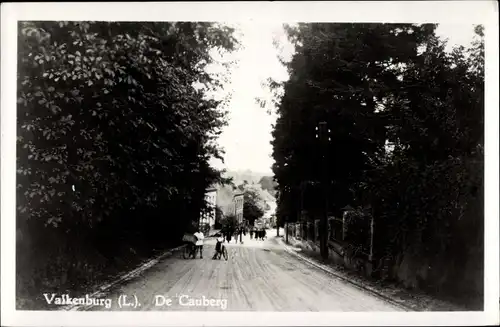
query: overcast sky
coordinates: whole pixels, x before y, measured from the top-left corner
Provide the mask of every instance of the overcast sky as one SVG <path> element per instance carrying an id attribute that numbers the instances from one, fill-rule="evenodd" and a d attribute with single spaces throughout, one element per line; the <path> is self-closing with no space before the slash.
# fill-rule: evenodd
<path id="1" fill-rule="evenodd" d="M 271 134 L 272 126 L 276 119 L 276 115 L 269 115 L 266 109 L 262 108 L 256 103 L 255 98 L 260 97 L 269 98 L 270 96 L 260 84 L 270 77 L 283 80 L 288 78 L 286 71 L 277 58 L 278 52 L 273 45 L 273 37 L 278 36 L 286 44 L 281 54 L 289 57 L 293 52 L 293 47 L 286 43 L 286 39 L 281 23 L 261 24 L 250 23 L 239 25 L 242 48 L 224 60 L 236 59 L 239 64 L 232 66 L 230 79 L 225 88 L 225 92 L 232 92 L 232 98 L 228 106 L 229 114 L 229 124 L 224 129 L 218 143 L 225 149 L 225 164 L 215 159 L 211 163 L 214 167 L 232 170 L 244 170 L 248 169 L 252 171 L 271 174 L 272 158 Z M 471 43 L 473 35 L 473 25 L 440 25 L 437 31 L 437 35 L 449 39 L 449 46 L 460 44 L 465 46 Z M 215 65 L 212 70 L 218 70 Z"/>

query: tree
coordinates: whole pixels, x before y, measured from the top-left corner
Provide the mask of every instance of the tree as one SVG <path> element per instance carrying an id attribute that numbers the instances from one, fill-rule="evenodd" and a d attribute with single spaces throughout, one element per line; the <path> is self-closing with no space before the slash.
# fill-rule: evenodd
<path id="1" fill-rule="evenodd" d="M 456 266 L 458 261 L 462 267 L 469 261 L 475 275 L 482 269 L 482 235 L 483 217 L 472 212 L 481 212 L 483 159 L 484 53 L 481 26 L 475 28 L 478 38 L 470 49 L 456 48 L 451 54 L 444 51 L 444 44 L 434 33 L 436 25 L 394 24 L 299 24 L 286 30 L 297 51 L 288 65 L 290 80 L 282 84 L 271 81 L 270 86 L 283 89 L 277 110 L 278 118 L 273 133 L 273 170 L 278 186 L 278 222 L 295 220 L 301 207 L 317 216 L 322 205 L 317 181 L 328 184 L 330 209 L 337 216 L 343 206 L 371 207 L 375 220 L 376 232 L 375 245 L 378 256 L 434 258 L 421 264 L 424 271 L 437 262 L 449 264 L 441 272 L 449 277 L 449 284 L 443 283 L 443 278 L 428 271 L 428 284 L 438 289 L 455 290 L 466 274 Z M 331 132 L 327 155 L 331 169 L 324 180 L 319 174 L 321 152 L 315 136 L 318 121 L 326 121 Z M 474 254 L 464 255 L 470 245 Z M 465 284 L 460 291 L 471 290 Z"/>
<path id="2" fill-rule="evenodd" d="M 247 219 L 249 226 L 253 226 L 255 221 L 260 218 L 264 215 L 264 211 L 260 204 L 261 199 L 258 193 L 254 190 L 247 188 L 244 194 L 244 199 L 243 216 L 246 221 Z"/>
<path id="3" fill-rule="evenodd" d="M 397 244 L 390 247 L 394 250 L 404 248 L 420 255 L 434 255 L 438 253 L 444 257 L 464 263 L 463 251 L 458 244 L 474 244 L 482 248 L 482 235 L 479 231 L 484 222 L 471 212 L 480 212 L 483 164 L 483 134 L 484 78 L 481 69 L 484 59 L 481 55 L 481 41 L 475 43 L 472 49 L 456 48 L 450 55 L 444 51 L 444 43 L 434 36 L 429 42 L 419 58 L 403 72 L 401 92 L 395 94 L 394 100 L 399 104 L 387 108 L 387 112 L 392 118 L 392 124 L 388 127 L 390 140 L 395 146 L 387 162 L 378 168 L 379 175 L 373 174 L 374 181 L 371 191 L 377 211 L 381 213 L 379 225 L 386 226 L 383 231 L 399 236 L 390 238 Z M 463 234 L 463 226 L 469 226 L 469 235 Z M 474 54 L 466 58 L 466 52 Z M 399 206 L 390 205 L 391 201 Z"/>
<path id="4" fill-rule="evenodd" d="M 137 243 L 146 248 L 153 248 L 152 242 L 163 242 L 167 238 L 179 238 L 190 223 L 197 220 L 205 206 L 204 195 L 206 187 L 215 183 L 224 183 L 221 173 L 208 165 L 210 157 L 222 158 L 222 153 L 215 141 L 225 123 L 224 103 L 210 99 L 207 94 L 221 85 L 219 79 L 205 72 L 205 66 L 212 61 L 210 51 L 232 51 L 236 43 L 230 28 L 210 23 L 183 22 L 171 23 L 73 22 L 19 22 L 19 45 L 18 70 L 17 225 L 20 233 L 34 242 L 29 251 L 35 257 L 57 260 L 54 250 L 34 246 L 40 244 L 52 246 L 62 253 L 78 250 L 88 244 L 96 245 L 109 252 L 110 259 L 117 257 L 109 245 L 118 246 L 124 243 Z"/>
<path id="5" fill-rule="evenodd" d="M 225 123 L 215 101 L 203 99 L 203 92 L 191 86 L 195 82 L 211 83 L 211 78 L 202 70 L 210 60 L 208 50 L 212 47 L 232 47 L 230 37 L 225 37 L 209 24 L 181 23 L 170 24 L 148 23 L 138 25 L 123 23 L 92 23 L 45 22 L 41 23 L 21 23 L 19 77 L 19 158 L 28 159 L 20 161 L 19 173 L 21 177 L 30 176 L 21 182 L 20 195 L 29 199 L 30 206 L 21 206 L 20 211 L 28 210 L 31 216 L 37 217 L 48 213 L 33 203 L 58 203 L 57 199 L 69 195 L 78 203 L 72 208 L 67 198 L 65 209 L 71 211 L 102 211 L 105 216 L 119 209 L 129 210 L 143 206 L 155 206 L 159 200 L 172 199 L 199 184 L 200 188 L 220 179 L 220 172 L 214 171 L 206 164 L 210 156 L 220 157 L 219 149 L 213 145 L 211 133 L 218 133 Z M 185 181 L 186 171 L 193 171 L 189 179 L 193 184 L 177 183 L 185 186 L 185 190 L 175 185 L 176 179 Z M 61 223 L 64 215 L 61 211 L 45 222 L 54 225 Z M 71 193 L 71 185 L 75 185 L 76 191 Z M 66 146 L 71 139 L 72 147 Z M 121 200 L 131 198 L 131 202 Z M 160 179 L 163 183 L 153 182 Z"/>
<path id="6" fill-rule="evenodd" d="M 350 186 L 363 179 L 363 172 L 370 169 L 384 152 L 386 117 L 378 111 L 381 102 L 398 84 L 398 72 L 393 68 L 416 59 L 418 53 L 417 49 L 433 31 L 433 27 L 428 25 L 360 24 L 300 24 L 295 28 L 287 27 L 291 41 L 296 45 L 296 52 L 288 66 L 291 78 L 283 85 L 284 91 L 278 109 L 278 119 L 273 133 L 274 163 L 273 169 L 279 188 L 290 187 L 290 200 L 296 203 L 301 201 L 301 182 L 321 182 L 320 169 L 321 152 L 315 134 L 319 121 L 326 121 L 331 132 L 328 152 L 331 168 L 327 180 L 331 181 L 329 188 L 332 197 L 331 210 L 339 215 L 340 209 L 352 201 Z M 304 206 L 311 211 L 322 206 L 319 187 L 307 187 L 304 196 Z M 289 216 L 295 220 L 296 213 Z M 296 205 L 293 211 L 300 210 Z"/>

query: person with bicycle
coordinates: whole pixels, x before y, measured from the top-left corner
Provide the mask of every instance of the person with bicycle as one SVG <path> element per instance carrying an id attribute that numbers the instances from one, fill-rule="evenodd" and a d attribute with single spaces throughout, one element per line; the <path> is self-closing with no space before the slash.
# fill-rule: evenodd
<path id="1" fill-rule="evenodd" d="M 203 259 L 203 246 L 204 236 L 200 229 L 198 229 L 198 230 L 194 235 L 196 238 L 195 248 L 193 257 L 195 258 L 196 256 L 196 251 L 199 251 L 200 255 L 200 259 Z"/>
<path id="2" fill-rule="evenodd" d="M 195 222 L 191 222 L 191 223 L 187 228 L 182 240 L 185 244 L 183 255 L 184 259 L 193 258 L 193 260 L 196 256 L 196 251 L 200 249 L 200 256 L 202 259 L 202 251 L 204 235 L 201 233 L 200 228 Z"/>
<path id="3" fill-rule="evenodd" d="M 224 244 L 223 246 L 224 238 L 223 236 L 219 236 L 216 240 L 215 252 L 212 259 L 214 260 L 216 259 L 220 259 L 222 255 L 226 260 L 228 259 L 227 250 L 226 251 Z"/>
<path id="4" fill-rule="evenodd" d="M 222 253 L 222 243 L 224 242 L 224 238 L 222 236 L 218 236 L 216 240 L 215 253 L 213 257 L 214 260 L 217 256 L 220 258 L 220 256 Z"/>

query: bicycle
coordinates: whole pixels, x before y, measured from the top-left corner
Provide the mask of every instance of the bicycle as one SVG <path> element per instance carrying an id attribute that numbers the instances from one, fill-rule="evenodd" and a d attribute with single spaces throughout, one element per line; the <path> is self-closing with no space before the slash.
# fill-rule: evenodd
<path id="1" fill-rule="evenodd" d="M 215 252 L 212 258 L 213 260 L 218 259 L 220 260 L 222 256 L 223 256 L 226 261 L 228 260 L 228 253 L 226 247 L 221 243 L 223 242 L 218 242 Z M 220 247 L 218 251 L 217 247 Z"/>

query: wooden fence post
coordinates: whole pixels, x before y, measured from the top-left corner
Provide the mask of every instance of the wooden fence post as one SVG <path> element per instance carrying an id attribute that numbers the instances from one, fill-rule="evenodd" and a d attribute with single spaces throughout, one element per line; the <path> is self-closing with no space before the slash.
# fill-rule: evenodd
<path id="1" fill-rule="evenodd" d="M 342 219 L 342 241 L 345 241 L 346 233 L 345 218 L 346 212 L 343 212 Z"/>
<path id="2" fill-rule="evenodd" d="M 371 217 L 371 224 L 370 228 L 371 232 L 370 237 L 370 252 L 369 257 L 370 263 L 373 259 L 373 255 L 374 237 L 374 218 L 372 214 Z"/>

